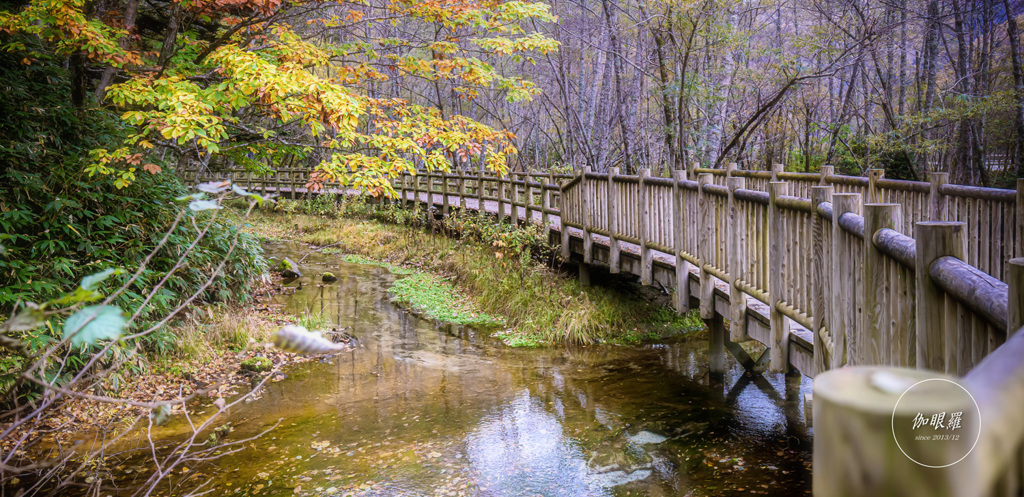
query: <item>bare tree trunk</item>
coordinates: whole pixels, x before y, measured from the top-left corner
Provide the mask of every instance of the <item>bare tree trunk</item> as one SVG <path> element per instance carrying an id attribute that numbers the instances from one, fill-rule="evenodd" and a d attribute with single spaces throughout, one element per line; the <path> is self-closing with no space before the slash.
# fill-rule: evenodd
<path id="1" fill-rule="evenodd" d="M 602 4 L 604 15 L 609 31 L 609 38 L 614 71 L 615 105 L 615 114 L 619 124 L 624 155 L 623 170 L 629 175 L 636 169 L 635 158 L 633 153 L 632 132 L 626 109 L 627 103 L 622 80 L 624 70 L 622 60 L 624 56 L 619 40 L 617 24 L 613 15 L 613 9 L 618 7 L 610 5 L 609 0 L 602 0 Z"/>
<path id="2" fill-rule="evenodd" d="M 181 14 L 181 5 L 176 3 L 172 10 L 158 59 L 158 65 L 160 68 L 158 76 L 162 75 L 167 65 L 175 51 L 175 43 L 179 28 L 179 17 Z"/>
<path id="3" fill-rule="evenodd" d="M 721 78 L 714 90 L 718 97 L 713 105 L 712 110 L 709 114 L 709 124 L 707 144 L 709 148 L 708 157 L 716 157 L 715 164 L 720 163 L 726 151 L 724 141 L 725 127 L 729 119 L 728 95 L 732 84 L 732 80 L 735 69 L 735 53 L 731 50 L 727 50 L 723 56 L 721 71 Z M 730 33 L 734 32 L 738 23 L 738 14 L 731 8 L 727 14 L 728 20 L 727 24 Z"/>
<path id="4" fill-rule="evenodd" d="M 987 172 L 981 162 L 981 149 L 976 128 L 977 122 L 973 116 L 965 115 L 959 119 L 958 128 L 957 153 L 957 160 L 951 164 L 950 175 L 955 182 L 966 184 L 988 184 Z M 973 78 L 971 73 L 973 68 L 965 19 L 965 12 L 964 5 L 958 0 L 953 0 L 954 28 L 957 44 L 957 57 L 955 69 L 960 94 L 964 96 L 973 96 Z"/>
<path id="5" fill-rule="evenodd" d="M 898 113 L 900 116 L 904 115 L 905 109 L 906 88 L 907 76 L 907 4 L 906 0 L 901 0 L 900 7 L 900 18 L 899 69 L 899 82 Z"/>
<path id="6" fill-rule="evenodd" d="M 1015 100 L 1016 106 L 1014 114 L 1015 142 L 1013 159 L 1017 178 L 1024 177 L 1024 70 L 1022 70 L 1018 28 L 1015 13 L 1011 7 L 1009 0 L 1003 0 L 1003 5 L 1007 20 L 1006 26 L 1007 30 L 1015 93 Z"/>
<path id="7" fill-rule="evenodd" d="M 834 120 L 832 132 L 830 137 L 828 153 L 826 159 L 826 164 L 832 164 L 835 154 L 837 142 L 843 125 L 842 124 L 846 119 L 853 100 L 853 93 L 858 77 L 861 64 L 857 63 L 852 65 L 850 78 L 849 82 L 846 86 L 846 92 L 838 117 Z"/>
<path id="8" fill-rule="evenodd" d="M 672 169 L 679 166 L 679 159 L 676 151 L 677 127 L 674 119 L 673 108 L 674 100 L 669 86 L 670 78 L 664 51 L 664 42 L 660 26 L 653 31 L 658 63 L 658 71 L 661 87 L 663 117 L 665 124 L 665 140 L 668 157 L 668 163 Z M 670 8 L 666 17 L 672 16 Z"/>
<path id="9" fill-rule="evenodd" d="M 927 114 L 932 108 L 936 92 L 937 66 L 938 49 L 940 22 L 939 17 L 939 9 L 937 0 L 930 0 L 927 6 L 925 36 L 922 66 L 922 76 L 924 80 L 925 90 L 923 100 L 919 100 L 919 109 L 921 114 Z M 928 171 L 928 154 L 921 154 L 920 158 L 923 162 L 920 170 Z M 923 138 L 928 139 L 927 133 L 922 130 Z"/>

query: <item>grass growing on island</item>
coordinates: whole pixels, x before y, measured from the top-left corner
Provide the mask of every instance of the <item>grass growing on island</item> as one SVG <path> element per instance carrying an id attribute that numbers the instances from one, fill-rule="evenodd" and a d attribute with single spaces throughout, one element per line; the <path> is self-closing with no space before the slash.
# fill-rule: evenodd
<path id="1" fill-rule="evenodd" d="M 459 293 L 451 283 L 439 276 L 427 273 L 416 273 L 410 276 L 397 280 L 390 289 L 395 302 L 408 305 L 417 311 L 432 319 L 452 323 L 474 326 L 496 326 L 504 324 L 503 318 L 482 312 L 474 301 Z"/>
<path id="2" fill-rule="evenodd" d="M 282 212 L 259 212 L 250 219 L 253 231 L 279 234 L 282 226 L 288 226 L 290 239 L 347 253 L 344 260 L 381 266 L 396 271 L 413 271 L 437 276 L 476 306 L 473 311 L 504 319 L 504 329 L 495 333 L 507 343 L 516 346 L 539 346 L 557 344 L 615 343 L 635 343 L 673 335 L 688 334 L 704 329 L 703 322 L 693 313 L 681 316 L 666 307 L 608 288 L 598 286 L 582 287 L 576 278 L 551 268 L 531 253 L 530 240 L 536 240 L 536 234 L 501 225 L 481 216 L 457 219 L 458 224 L 426 229 L 413 211 L 387 207 L 373 209 L 345 207 L 339 210 L 347 217 L 313 216 Z M 431 297 L 431 301 L 440 308 L 458 305 L 460 298 L 435 298 L 440 294 L 423 290 L 413 291 L 411 281 L 407 293 Z"/>
<path id="3" fill-rule="evenodd" d="M 479 305 L 472 299 L 460 293 L 452 283 L 443 277 L 376 260 L 357 254 L 346 254 L 340 258 L 345 262 L 382 267 L 394 274 L 408 276 L 394 282 L 390 288 L 394 302 L 408 306 L 417 312 L 435 320 L 473 326 L 495 326 L 504 324 L 503 318 L 485 313 L 479 309 Z"/>
<path id="4" fill-rule="evenodd" d="M 340 258 L 344 261 L 352 263 L 382 267 L 389 270 L 391 273 L 399 275 L 410 275 L 415 273 L 414 270 L 386 262 L 376 260 L 357 254 L 346 254 Z M 328 249 L 325 249 L 325 254 Z"/>

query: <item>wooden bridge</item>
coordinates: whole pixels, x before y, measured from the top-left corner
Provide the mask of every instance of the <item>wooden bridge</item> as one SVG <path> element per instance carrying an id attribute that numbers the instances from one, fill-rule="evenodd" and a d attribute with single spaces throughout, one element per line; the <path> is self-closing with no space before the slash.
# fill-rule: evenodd
<path id="1" fill-rule="evenodd" d="M 825 165 L 819 174 L 741 170 L 732 165 L 725 169 L 691 169 L 660 178 L 643 169 L 637 176 L 586 171 L 573 175 L 514 173 L 500 178 L 484 172 L 422 172 L 393 181 L 402 203 L 433 207 L 442 215 L 454 209 L 483 210 L 509 222 L 535 222 L 548 227 L 566 259 L 577 262 L 585 285 L 592 265 L 637 276 L 644 285 L 658 285 L 674 293 L 675 307 L 681 312 L 697 307 L 710 328 L 711 373 L 724 371 L 726 350 L 754 373 L 767 361 L 772 372 L 795 369 L 816 380 L 813 399 L 815 426 L 814 491 L 819 496 L 917 495 L 982 496 L 1022 495 L 1024 468 L 1024 332 L 1024 257 L 1024 213 L 1024 180 L 1015 191 L 947 184 L 946 173 L 930 173 L 928 183 L 884 179 L 882 170 L 872 170 L 864 177 L 841 176 Z M 893 409 L 903 391 L 882 388 L 882 378 L 919 378 L 924 370 L 931 377 L 955 379 L 971 392 L 981 413 L 976 444 L 964 460 L 941 470 L 921 466 L 896 450 L 895 428 L 913 415 Z M 188 182 L 228 178 L 254 191 L 295 196 L 304 194 L 308 171 L 285 169 L 263 179 L 241 170 L 181 173 Z M 737 343 L 752 339 L 767 346 L 765 356 L 751 359 Z"/>

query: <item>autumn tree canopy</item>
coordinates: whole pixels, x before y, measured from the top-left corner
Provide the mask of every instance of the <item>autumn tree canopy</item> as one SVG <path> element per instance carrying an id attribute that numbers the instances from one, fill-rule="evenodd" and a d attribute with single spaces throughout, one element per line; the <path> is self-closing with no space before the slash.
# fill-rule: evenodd
<path id="1" fill-rule="evenodd" d="M 187 0 L 179 1 L 33 0 L 20 8 L 0 12 L 2 49 L 22 57 L 22 64 L 30 65 L 46 58 L 66 58 L 72 69 L 72 100 L 82 108 L 92 101 L 116 108 L 133 131 L 119 148 L 92 150 L 90 174 L 116 175 L 119 186 L 131 183 L 142 169 L 154 174 L 161 169 L 154 157 L 209 163 L 236 162 L 258 173 L 272 168 L 286 157 L 314 166 L 312 189 L 326 182 L 337 182 L 380 194 L 390 192 L 388 176 L 420 166 L 444 169 L 461 164 L 479 164 L 502 173 L 515 150 L 510 132 L 492 127 L 423 96 L 430 91 L 470 102 L 484 93 L 513 103 L 533 98 L 539 91 L 533 83 L 503 69 L 503 60 L 529 61 L 532 54 L 547 54 L 557 49 L 557 42 L 527 27 L 555 20 L 544 2 L 475 0 L 292 2 L 273 0 Z"/>

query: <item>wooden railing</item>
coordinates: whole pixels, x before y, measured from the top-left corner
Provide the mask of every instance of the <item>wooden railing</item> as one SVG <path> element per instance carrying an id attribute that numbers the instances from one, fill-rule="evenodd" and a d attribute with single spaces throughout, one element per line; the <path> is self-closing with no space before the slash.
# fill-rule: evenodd
<path id="1" fill-rule="evenodd" d="M 835 193 L 835 186 L 797 187 L 809 196 L 790 195 L 791 181 L 759 182 L 766 190 L 745 188 L 750 176 L 759 181 L 765 172 L 725 170 L 715 173 L 698 171 L 696 182 L 680 171 L 675 179 L 584 172 L 564 185 L 562 224 L 583 230 L 584 262 L 591 262 L 586 245 L 591 233 L 611 237 L 609 261 L 618 260 L 617 241 L 640 245 L 641 282 L 651 284 L 652 251 L 662 252 L 697 267 L 698 298 L 709 319 L 716 279 L 729 288 L 729 295 L 747 295 L 770 307 L 773 318 L 769 343 L 786 344 L 791 322 L 813 331 L 817 367 L 800 369 L 809 374 L 842 365 L 871 364 L 914 366 L 918 363 L 941 371 L 963 374 L 1004 340 L 1005 319 L 969 289 L 955 287 L 964 279 L 949 281 L 950 268 L 957 266 L 959 276 L 970 266 L 973 285 L 999 286 L 1006 257 L 984 260 L 992 271 L 976 268 L 970 261 L 983 260 L 969 248 L 1018 239 L 1019 231 L 1006 228 L 1003 210 L 986 210 L 987 216 L 966 216 L 971 224 L 950 222 L 930 223 L 922 210 L 910 209 L 918 229 L 917 239 L 907 236 L 906 206 L 894 203 L 863 203 L 863 193 Z M 1017 192 L 956 186 L 960 198 L 983 197 L 1002 202 Z M 958 319 L 941 320 L 924 311 L 951 306 Z M 733 320 L 743 319 L 744 298 L 730 298 Z M 779 349 L 773 369 L 784 369 L 786 351 Z M 820 175 L 833 183 L 851 185 L 849 178 Z M 885 197 L 869 189 L 881 181 L 864 181 L 869 196 Z M 976 230 L 981 241 L 968 244 L 966 232 Z M 918 302 L 918 285 L 928 284 L 926 298 Z M 942 343 L 947 334 L 958 339 L 957 344 Z M 1016 219 L 1018 205 L 1007 208 Z M 947 245 L 940 242 L 947 237 L 955 237 Z M 955 264 L 944 255 L 959 258 Z M 1010 247 L 998 253 L 1010 255 Z M 679 294 L 688 292 L 680 285 Z"/>
<path id="2" fill-rule="evenodd" d="M 870 169 L 865 177 L 835 175 L 833 166 L 822 166 L 819 173 L 784 172 L 778 163 L 774 171 L 756 171 L 695 168 L 695 174 L 710 173 L 715 184 L 724 185 L 727 177 L 741 177 L 746 179 L 746 188 L 767 192 L 767 183 L 771 181 L 784 181 L 788 183 L 788 195 L 810 199 L 814 186 L 833 186 L 833 193 L 860 193 L 864 203 L 892 203 L 900 205 L 901 223 L 894 229 L 912 237 L 915 223 L 923 221 L 956 221 L 968 223 L 973 234 L 969 242 L 967 262 L 1000 279 L 1004 278 L 1005 262 L 1015 254 L 1020 254 L 1024 248 L 1024 216 L 1019 215 L 1022 204 L 1019 191 L 948 184 L 949 173 L 936 172 L 928 173 L 928 181 L 907 181 L 886 179 L 882 169 Z"/>
<path id="3" fill-rule="evenodd" d="M 560 216 L 562 199 L 559 181 L 572 178 L 572 175 L 548 173 L 514 172 L 502 177 L 483 171 L 470 172 L 466 171 L 438 172 L 423 171 L 416 174 L 404 174 L 392 183 L 400 198 L 425 196 L 428 204 L 440 203 L 443 215 L 455 207 L 467 208 L 466 200 L 495 203 L 499 219 L 509 219 L 515 223 L 522 221 L 536 221 L 545 226 L 551 226 L 551 216 Z"/>

